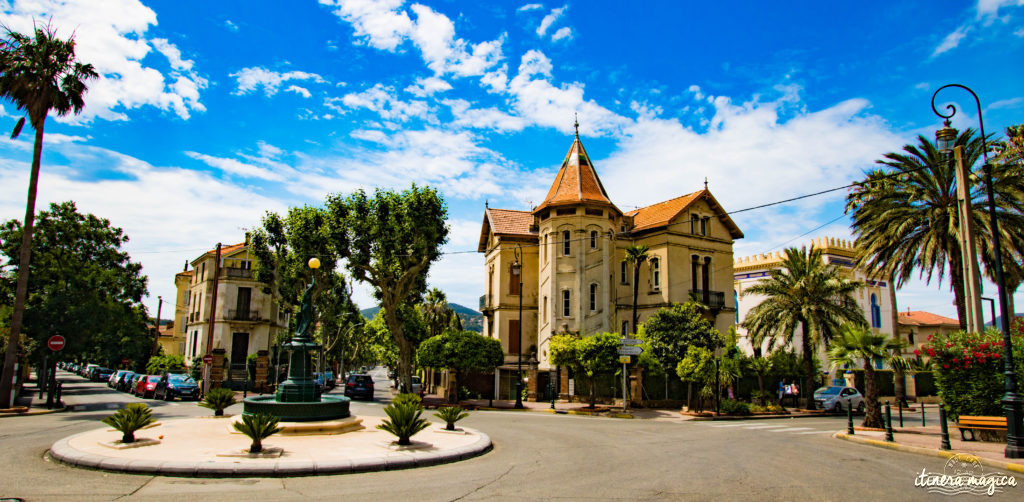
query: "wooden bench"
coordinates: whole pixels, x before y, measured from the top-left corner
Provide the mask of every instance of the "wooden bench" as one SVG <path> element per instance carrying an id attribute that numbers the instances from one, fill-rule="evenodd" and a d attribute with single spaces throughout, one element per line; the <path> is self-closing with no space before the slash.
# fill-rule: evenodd
<path id="1" fill-rule="evenodd" d="M 956 426 L 960 429 L 961 437 L 963 441 L 973 441 L 976 439 L 975 434 L 975 430 L 1007 431 L 1007 420 L 1005 416 L 960 416 Z M 969 440 L 965 434 L 970 431 L 970 437 Z"/>

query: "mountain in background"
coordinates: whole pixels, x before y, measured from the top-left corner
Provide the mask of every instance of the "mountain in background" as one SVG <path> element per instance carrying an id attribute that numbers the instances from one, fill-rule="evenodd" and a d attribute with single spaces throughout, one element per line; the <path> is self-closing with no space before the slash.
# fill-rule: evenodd
<path id="1" fill-rule="evenodd" d="M 452 308 L 460 318 L 464 329 L 481 333 L 483 326 L 483 316 L 479 312 L 464 306 L 454 303 L 449 303 L 450 308 Z M 363 309 L 359 312 L 367 319 L 372 319 L 380 309 L 379 305 L 371 308 Z"/>

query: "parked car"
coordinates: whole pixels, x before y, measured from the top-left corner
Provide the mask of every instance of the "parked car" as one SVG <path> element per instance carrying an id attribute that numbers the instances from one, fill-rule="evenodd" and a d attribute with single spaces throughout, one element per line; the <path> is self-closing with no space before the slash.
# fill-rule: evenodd
<path id="1" fill-rule="evenodd" d="M 160 379 L 160 376 L 156 375 L 142 375 L 136 382 L 133 393 L 137 396 L 142 398 L 153 397 L 157 383 Z"/>
<path id="2" fill-rule="evenodd" d="M 109 368 L 99 367 L 93 369 L 90 380 L 96 382 L 102 382 L 108 380 L 115 371 Z"/>
<path id="3" fill-rule="evenodd" d="M 129 392 L 131 389 L 131 385 L 133 380 L 137 374 L 131 371 L 126 371 L 118 380 L 115 384 L 115 389 L 119 391 L 125 392 Z"/>
<path id="4" fill-rule="evenodd" d="M 863 397 L 857 389 L 852 387 L 832 386 L 819 388 L 814 392 L 813 397 L 817 408 L 837 412 L 844 412 L 849 405 L 859 412 L 863 411 L 865 406 L 863 401 Z"/>
<path id="5" fill-rule="evenodd" d="M 129 393 L 134 394 L 136 386 L 141 378 L 145 377 L 145 375 L 136 373 L 131 376 L 131 377 L 127 382 L 125 388 L 125 392 Z"/>
<path id="6" fill-rule="evenodd" d="M 174 373 L 165 373 L 159 380 L 156 385 L 154 392 L 154 398 L 170 401 L 177 397 L 184 399 L 198 400 L 199 396 L 199 389 L 197 384 L 189 375 Z"/>
<path id="7" fill-rule="evenodd" d="M 129 373 L 129 370 L 118 370 L 113 373 L 107 381 L 108 387 L 115 388 L 120 380 L 121 380 L 126 373 Z"/>
<path id="8" fill-rule="evenodd" d="M 374 382 L 371 376 L 367 374 L 353 374 L 348 377 L 345 387 L 344 396 L 352 398 L 360 398 L 372 400 L 374 397 Z"/>
<path id="9" fill-rule="evenodd" d="M 79 372 L 80 376 L 87 378 L 91 378 L 91 373 L 93 369 L 99 367 L 98 365 L 94 364 L 86 364 Z"/>

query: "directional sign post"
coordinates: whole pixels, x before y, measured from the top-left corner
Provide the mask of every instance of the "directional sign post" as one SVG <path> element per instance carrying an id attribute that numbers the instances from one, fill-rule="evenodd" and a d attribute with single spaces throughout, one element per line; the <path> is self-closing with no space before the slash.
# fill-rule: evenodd
<path id="1" fill-rule="evenodd" d="M 636 346 L 621 346 L 618 351 L 619 355 L 625 356 L 634 355 L 639 355 L 643 353 L 643 348 Z"/>
<path id="2" fill-rule="evenodd" d="M 620 344 L 623 345 L 640 345 L 644 342 L 641 340 L 628 338 L 624 338 L 620 340 Z"/>

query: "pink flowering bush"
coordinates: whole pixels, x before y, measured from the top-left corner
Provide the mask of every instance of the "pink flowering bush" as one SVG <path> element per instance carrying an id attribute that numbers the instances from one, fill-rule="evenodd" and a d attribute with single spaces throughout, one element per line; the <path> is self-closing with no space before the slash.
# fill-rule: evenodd
<path id="1" fill-rule="evenodd" d="M 960 415 L 983 416 L 1000 416 L 1004 414 L 1001 401 L 1004 394 L 1004 362 L 1005 350 L 1003 336 L 998 330 L 990 328 L 983 333 L 969 333 L 961 331 L 945 335 L 929 336 L 928 341 L 921 349 L 914 351 L 917 356 L 930 358 L 933 363 L 938 391 L 952 419 L 957 419 Z M 1018 387 L 1024 368 L 1024 318 L 1016 318 L 1011 325 L 1015 369 L 1018 376 Z"/>

